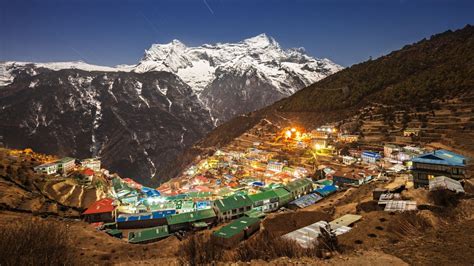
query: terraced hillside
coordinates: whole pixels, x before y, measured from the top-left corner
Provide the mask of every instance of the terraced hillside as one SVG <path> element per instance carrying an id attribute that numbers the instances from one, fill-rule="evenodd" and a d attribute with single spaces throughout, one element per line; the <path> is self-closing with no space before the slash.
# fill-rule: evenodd
<path id="1" fill-rule="evenodd" d="M 92 186 L 88 186 L 80 185 L 71 178 L 53 178 L 52 176 L 40 175 L 33 172 L 33 166 L 40 164 L 32 156 L 24 154 L 11 154 L 10 150 L 0 148 L 0 209 L 19 211 L 37 214 L 55 215 L 69 217 L 78 217 L 83 209 L 87 208 L 90 204 L 100 198 L 103 192 Z"/>
<path id="2" fill-rule="evenodd" d="M 172 178 L 199 156 L 226 145 L 234 139 L 248 131 L 260 129 L 262 121 L 268 121 L 279 126 L 302 126 L 310 130 L 328 122 L 342 124 L 358 120 L 355 131 L 361 131 L 367 142 L 394 141 L 401 133 L 401 127 L 425 126 L 424 135 L 419 141 L 436 145 L 448 145 L 455 149 L 460 148 L 466 155 L 473 153 L 472 134 L 472 113 L 474 81 L 474 26 L 469 25 L 457 31 L 448 31 L 405 47 L 380 58 L 355 65 L 328 77 L 305 88 L 291 96 L 263 109 L 238 117 L 218 127 L 182 155 L 180 160 L 174 162 L 161 170 L 165 178 Z M 403 118 L 403 113 L 407 113 L 408 117 Z"/>

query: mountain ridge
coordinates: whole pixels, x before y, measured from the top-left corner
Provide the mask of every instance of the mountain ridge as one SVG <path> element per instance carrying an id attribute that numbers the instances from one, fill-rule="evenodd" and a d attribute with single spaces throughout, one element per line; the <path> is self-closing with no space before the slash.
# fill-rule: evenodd
<path id="1" fill-rule="evenodd" d="M 380 58 L 354 65 L 300 90 L 291 96 L 280 100 L 273 104 L 253 112 L 238 116 L 214 129 L 181 156 L 182 160 L 175 162 L 160 171 L 164 173 L 169 172 L 168 178 L 175 176 L 198 156 L 209 153 L 223 146 L 260 123 L 267 121 L 280 123 L 289 126 L 299 125 L 310 128 L 330 122 L 340 121 L 351 117 L 365 107 L 375 104 L 382 105 L 386 104 L 401 110 L 412 108 L 419 110 L 433 110 L 439 103 L 432 102 L 468 94 L 465 100 L 472 100 L 469 94 L 474 87 L 474 38 L 474 26 L 468 25 L 463 28 L 455 31 L 447 31 L 404 47 Z M 406 85 L 410 85 L 411 90 L 407 90 Z"/>
<path id="2" fill-rule="evenodd" d="M 260 35 L 235 44 L 202 45 L 191 55 L 186 52 L 187 47 L 176 39 L 168 44 L 155 44 L 146 53 L 141 62 L 157 68 L 150 69 L 136 65 L 123 65 L 116 67 L 106 67 L 89 64 L 83 61 L 40 63 L 6 61 L 0 64 L 0 135 L 6 145 L 15 148 L 32 148 L 41 152 L 80 157 L 103 156 L 105 166 L 121 175 L 134 178 L 143 183 L 153 182 L 158 183 L 162 173 L 159 168 L 173 161 L 183 149 L 191 145 L 210 131 L 216 125 L 240 114 L 255 110 L 272 103 L 305 86 L 307 79 L 318 79 L 340 69 L 328 60 L 318 60 L 303 54 L 303 49 L 282 50 L 274 39 L 265 35 Z M 211 77 L 201 90 L 194 88 L 192 82 L 186 81 L 186 77 L 201 77 L 202 71 L 194 72 L 195 68 L 182 68 L 192 66 L 199 68 L 211 65 Z M 156 58 L 165 59 L 164 64 Z M 284 73 L 283 82 L 279 74 Z"/>

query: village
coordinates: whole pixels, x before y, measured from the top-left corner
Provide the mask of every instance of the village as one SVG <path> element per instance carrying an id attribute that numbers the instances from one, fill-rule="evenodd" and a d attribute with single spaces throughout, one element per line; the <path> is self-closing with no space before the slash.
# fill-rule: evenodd
<path id="1" fill-rule="evenodd" d="M 157 188 L 146 187 L 129 178 L 122 178 L 101 168 L 100 157 L 78 160 L 68 157 L 57 160 L 51 160 L 34 168 L 35 172 L 53 177 L 72 176 L 85 185 L 101 186 L 107 196 L 90 205 L 81 216 L 99 230 L 132 243 L 147 243 L 160 240 L 174 234 L 181 240 L 191 232 L 201 230 L 212 230 L 212 237 L 226 247 L 233 247 L 259 230 L 261 221 L 272 212 L 292 212 L 306 208 L 350 188 L 356 190 L 372 182 L 387 183 L 389 188 L 373 190 L 373 198 L 382 210 L 389 212 L 417 211 L 417 201 L 403 199 L 399 192 L 405 189 L 419 189 L 433 190 L 441 188 L 451 190 L 457 193 L 464 193 L 462 183 L 466 173 L 466 157 L 447 150 L 431 150 L 410 144 L 412 137 L 420 134 L 420 129 L 407 129 L 402 133 L 407 143 L 386 143 L 382 145 L 361 142 L 358 135 L 343 132 L 335 125 L 326 125 L 309 130 L 296 127 L 278 128 L 268 123 L 264 129 L 244 134 L 225 147 L 191 165 L 182 175 L 163 184 Z M 338 235 L 348 232 L 362 216 L 354 214 L 346 214 L 332 221 L 320 221 L 284 235 L 285 238 L 292 239 L 305 248 L 311 245 L 326 225 Z"/>

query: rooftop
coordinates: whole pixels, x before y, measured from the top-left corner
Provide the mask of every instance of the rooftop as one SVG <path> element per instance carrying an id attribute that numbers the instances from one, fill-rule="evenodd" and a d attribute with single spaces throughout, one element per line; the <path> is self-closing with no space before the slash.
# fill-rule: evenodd
<path id="1" fill-rule="evenodd" d="M 254 203 L 259 201 L 268 200 L 276 198 L 278 198 L 278 195 L 272 190 L 268 190 L 266 191 L 250 195 L 249 194 L 250 201 L 251 199 Z"/>
<path id="2" fill-rule="evenodd" d="M 90 205 L 88 209 L 82 214 L 87 215 L 94 214 L 111 212 L 116 208 L 113 205 L 114 200 L 109 198 L 105 198 L 100 200 L 99 200 Z"/>
<path id="3" fill-rule="evenodd" d="M 466 160 L 467 158 L 459 154 L 446 150 L 435 150 L 435 151 L 428 153 L 426 153 L 412 159 L 413 162 L 431 164 L 442 165 L 457 166 L 462 167 L 466 166 Z"/>
<path id="4" fill-rule="evenodd" d="M 288 183 L 285 187 L 290 191 L 290 192 L 295 191 L 301 188 L 312 185 L 312 181 L 306 178 L 300 178 L 302 179 L 297 179 Z"/>
<path id="5" fill-rule="evenodd" d="M 133 243 L 137 243 L 158 239 L 163 238 L 169 236 L 168 227 L 166 226 L 158 226 L 160 227 L 156 227 L 143 230 L 139 231 L 131 232 L 129 233 L 128 238 L 129 242 Z"/>
<path id="6" fill-rule="evenodd" d="M 260 219 L 251 217 L 242 217 L 238 219 L 225 226 L 214 232 L 213 231 L 213 235 L 218 236 L 224 238 L 230 238 L 241 232 L 247 228 L 247 227 L 260 222 Z"/>
<path id="7" fill-rule="evenodd" d="M 70 157 L 65 157 L 57 161 L 57 163 L 66 163 L 71 161 L 75 161 L 75 159 Z"/>
<path id="8" fill-rule="evenodd" d="M 229 210 L 236 209 L 243 207 L 250 206 L 253 204 L 252 200 L 246 195 L 235 195 L 219 200 L 215 200 L 215 204 L 220 211 L 224 212 Z"/>
<path id="9" fill-rule="evenodd" d="M 169 225 L 186 223 L 190 222 L 190 223 L 214 217 L 216 216 L 213 209 L 203 209 L 205 210 L 200 210 L 192 212 L 183 213 L 177 214 L 170 216 L 166 217 Z"/>

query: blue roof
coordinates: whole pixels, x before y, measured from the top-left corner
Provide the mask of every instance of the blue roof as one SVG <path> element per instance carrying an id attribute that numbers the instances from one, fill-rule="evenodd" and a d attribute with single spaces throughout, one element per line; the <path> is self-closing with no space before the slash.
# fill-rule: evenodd
<path id="1" fill-rule="evenodd" d="M 168 210 L 164 211 L 157 211 L 155 212 L 138 215 L 126 215 L 128 216 L 119 215 L 116 220 L 118 222 L 138 221 L 154 219 L 166 218 L 168 216 L 172 215 L 176 213 L 176 210 Z"/>
<path id="2" fill-rule="evenodd" d="M 322 197 L 321 196 L 314 193 L 312 193 L 303 196 L 289 203 L 297 206 L 300 208 L 304 208 L 313 204 L 322 199 Z"/>
<path id="3" fill-rule="evenodd" d="M 326 185 L 325 187 L 319 188 L 313 191 L 324 197 L 333 193 L 337 191 L 337 187 L 333 185 Z"/>
<path id="4" fill-rule="evenodd" d="M 362 156 L 365 156 L 375 158 L 381 158 L 381 155 L 379 153 L 370 151 L 363 151 L 362 154 Z"/>
<path id="5" fill-rule="evenodd" d="M 255 186 L 264 186 L 264 183 L 263 182 L 255 181 L 257 182 L 253 182 L 252 185 Z"/>
<path id="6" fill-rule="evenodd" d="M 213 206 L 212 205 L 210 201 L 198 201 L 200 202 L 196 202 L 196 209 L 200 210 L 201 209 L 205 209 L 211 207 L 209 206 Z"/>
<path id="7" fill-rule="evenodd" d="M 160 192 L 154 189 L 151 189 L 147 191 L 144 193 L 148 196 L 146 197 L 159 197 L 161 195 Z"/>
<path id="8" fill-rule="evenodd" d="M 423 154 L 412 159 L 412 162 L 431 164 L 442 165 L 457 166 L 464 167 L 466 164 L 466 157 L 447 150 L 437 150 L 432 152 Z"/>

